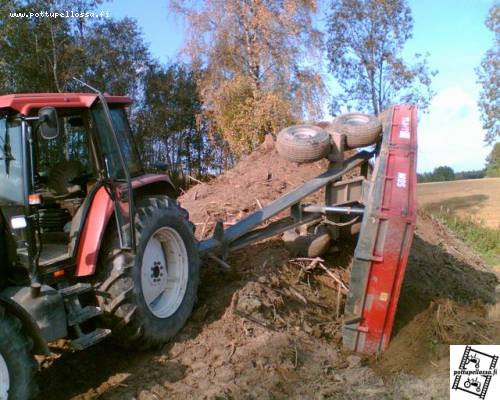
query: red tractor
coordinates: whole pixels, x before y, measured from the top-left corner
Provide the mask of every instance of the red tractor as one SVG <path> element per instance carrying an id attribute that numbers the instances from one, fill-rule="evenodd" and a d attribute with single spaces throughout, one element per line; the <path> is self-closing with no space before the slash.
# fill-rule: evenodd
<path id="1" fill-rule="evenodd" d="M 0 96 L 0 399 L 18 400 L 32 398 L 36 393 L 35 376 L 37 365 L 33 355 L 49 353 L 47 342 L 66 337 L 75 349 L 84 349 L 111 335 L 118 344 L 136 349 L 144 349 L 165 343 L 179 331 L 191 313 L 196 296 L 200 263 L 192 225 L 188 220 L 188 214 L 175 200 L 175 189 L 166 175 L 145 174 L 128 122 L 126 108 L 131 103 L 128 97 L 109 96 L 98 93 L 60 93 L 56 94 L 19 94 Z"/>

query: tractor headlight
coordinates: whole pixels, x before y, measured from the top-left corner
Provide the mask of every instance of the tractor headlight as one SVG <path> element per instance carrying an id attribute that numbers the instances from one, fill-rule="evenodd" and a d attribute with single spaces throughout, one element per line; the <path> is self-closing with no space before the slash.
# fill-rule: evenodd
<path id="1" fill-rule="evenodd" d="M 17 229 L 22 229 L 27 227 L 27 222 L 25 217 L 23 216 L 16 216 L 11 219 L 11 223 L 12 229 L 16 230 Z"/>

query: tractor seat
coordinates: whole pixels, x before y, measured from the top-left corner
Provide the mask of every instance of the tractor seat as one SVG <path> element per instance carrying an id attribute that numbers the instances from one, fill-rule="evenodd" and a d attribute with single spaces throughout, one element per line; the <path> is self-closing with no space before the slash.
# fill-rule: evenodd
<path id="1" fill-rule="evenodd" d="M 85 174 L 83 165 L 78 160 L 71 160 L 60 162 L 54 165 L 49 174 L 47 184 L 51 192 L 58 196 L 62 196 L 65 198 L 69 197 L 82 196 L 82 187 L 74 182 L 79 177 Z"/>

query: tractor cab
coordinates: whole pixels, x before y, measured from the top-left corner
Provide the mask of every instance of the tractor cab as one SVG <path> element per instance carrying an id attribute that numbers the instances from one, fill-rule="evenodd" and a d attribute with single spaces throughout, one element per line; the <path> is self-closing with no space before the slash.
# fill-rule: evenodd
<path id="1" fill-rule="evenodd" d="M 181 329 L 191 312 L 196 297 L 199 264 L 197 246 L 187 212 L 175 200 L 176 191 L 167 175 L 144 173 L 127 117 L 128 97 L 103 95 L 98 93 L 19 94 L 0 96 L 0 398 L 29 399 L 35 392 L 35 354 L 49 354 L 48 343 L 65 337 L 74 349 L 82 350 L 99 342 L 112 334 L 117 343 L 127 347 L 146 348 L 164 344 Z"/>
<path id="2" fill-rule="evenodd" d="M 62 275 L 66 269 L 74 267 L 80 232 L 84 227 L 85 218 L 97 190 L 103 186 L 110 192 L 116 191 L 117 196 L 112 196 L 118 209 L 128 208 L 129 201 L 126 189 L 127 183 L 132 178 L 143 174 L 143 169 L 133 139 L 127 118 L 126 107 L 131 101 L 125 97 L 106 97 L 106 105 L 95 94 L 41 94 L 4 96 L 0 100 L 0 216 L 4 233 L 2 247 L 9 255 L 10 267 L 18 270 L 17 279 L 40 280 L 36 277 L 48 271 L 57 271 Z M 117 222 L 123 226 L 129 223 L 130 217 L 127 212 L 121 212 Z M 128 239 L 123 231 L 123 246 L 131 246 L 130 229 Z"/>

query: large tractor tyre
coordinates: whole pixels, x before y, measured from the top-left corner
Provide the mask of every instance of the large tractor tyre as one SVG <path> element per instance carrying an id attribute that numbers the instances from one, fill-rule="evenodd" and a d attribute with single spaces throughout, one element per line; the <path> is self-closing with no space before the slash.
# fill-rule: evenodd
<path id="1" fill-rule="evenodd" d="M 146 349 L 164 344 L 179 332 L 191 314 L 197 295 L 200 263 L 192 226 L 185 217 L 187 212 L 180 208 L 174 200 L 165 196 L 155 196 L 139 202 L 135 220 L 137 247 L 135 256 L 128 251 L 121 251 L 115 228 L 108 231 L 101 257 L 102 280 L 98 287 L 104 295 L 99 296 L 99 303 L 104 312 L 103 319 L 105 323 L 112 331 L 116 342 L 125 347 L 137 349 Z"/>
<path id="2" fill-rule="evenodd" d="M 373 144 L 379 137 L 382 130 L 382 124 L 377 117 L 371 115 L 360 113 L 350 113 L 341 115 L 334 119 L 329 128 L 326 128 L 329 132 L 343 134 L 346 136 L 346 144 L 350 149 L 367 146 Z"/>
<path id="3" fill-rule="evenodd" d="M 10 315 L 0 307 L 0 400 L 27 400 L 33 398 L 37 392 L 37 388 L 35 378 L 38 366 L 31 352 L 33 345 L 31 338 L 26 335 L 22 330 L 22 324 L 18 319 Z"/>
<path id="4" fill-rule="evenodd" d="M 323 158 L 329 154 L 331 147 L 331 139 L 329 133 L 318 127 L 313 125 L 294 125 L 286 128 L 279 132 L 276 143 L 277 150 L 281 157 L 293 162 L 302 163 L 314 162 Z"/>

